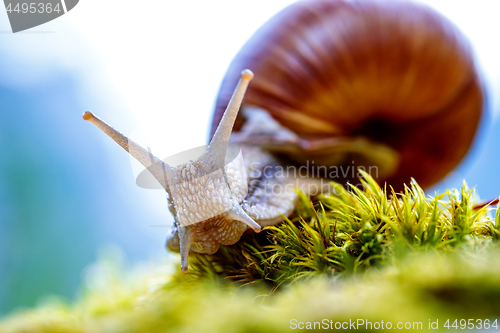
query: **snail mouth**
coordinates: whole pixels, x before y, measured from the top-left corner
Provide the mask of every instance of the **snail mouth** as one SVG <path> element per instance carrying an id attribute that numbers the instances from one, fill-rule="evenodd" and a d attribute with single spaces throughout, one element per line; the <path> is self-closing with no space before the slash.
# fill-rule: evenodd
<path id="1" fill-rule="evenodd" d="M 226 214 L 220 214 L 220 215 L 187 227 L 192 238 L 192 243 L 189 249 L 193 252 L 204 254 L 212 254 L 216 252 L 221 244 L 226 245 L 232 245 L 236 243 L 247 229 L 247 225 L 242 222 L 235 220 L 226 218 Z M 178 228 L 174 226 L 172 233 L 167 237 L 166 245 L 167 249 L 173 252 L 180 252 L 180 243 Z"/>

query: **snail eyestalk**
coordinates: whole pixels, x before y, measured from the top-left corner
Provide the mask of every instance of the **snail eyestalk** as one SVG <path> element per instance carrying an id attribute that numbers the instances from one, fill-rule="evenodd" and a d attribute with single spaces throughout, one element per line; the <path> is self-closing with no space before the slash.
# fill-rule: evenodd
<path id="1" fill-rule="evenodd" d="M 216 142 L 221 143 L 228 143 L 230 135 L 243 100 L 246 91 L 249 83 L 253 78 L 253 73 L 247 69 L 241 72 L 241 78 L 237 86 L 227 107 L 215 133 L 210 143 L 211 144 Z"/>
<path id="2" fill-rule="evenodd" d="M 172 168 L 155 156 L 150 152 L 112 127 L 97 117 L 91 111 L 86 111 L 83 115 L 83 119 L 89 121 L 101 130 L 128 152 L 138 161 L 151 172 L 151 173 L 158 181 L 164 189 L 168 191 L 167 178 L 167 171 Z"/>
<path id="3" fill-rule="evenodd" d="M 241 77 L 227 106 L 215 133 L 205 153 L 198 159 L 207 163 L 204 164 L 215 166 L 216 169 L 220 169 L 223 165 L 226 154 L 227 146 L 236 119 L 249 83 L 253 78 L 253 73 L 248 69 L 241 71 Z"/>

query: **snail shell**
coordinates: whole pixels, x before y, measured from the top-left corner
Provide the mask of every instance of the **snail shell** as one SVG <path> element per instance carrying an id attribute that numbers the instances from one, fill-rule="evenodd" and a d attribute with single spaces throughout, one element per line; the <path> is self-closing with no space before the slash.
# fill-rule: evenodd
<path id="1" fill-rule="evenodd" d="M 385 145 L 398 153 L 398 164 L 391 172 L 378 178 L 379 183 L 386 181 L 398 190 L 413 176 L 423 188 L 433 184 L 452 170 L 466 154 L 473 140 L 483 110 L 483 92 L 470 47 L 465 37 L 449 20 L 425 5 L 411 2 L 389 1 L 372 1 L 310 0 L 295 3 L 280 12 L 263 26 L 246 44 L 232 62 L 222 83 L 213 116 L 212 135 L 217 127 L 242 68 L 250 68 L 256 77 L 248 89 L 244 103 L 264 109 L 283 126 L 304 139 L 363 137 L 374 143 Z M 294 163 L 302 163 L 295 152 L 280 152 L 280 156 Z M 240 130 L 245 120 L 241 113 L 235 125 L 235 131 Z"/>

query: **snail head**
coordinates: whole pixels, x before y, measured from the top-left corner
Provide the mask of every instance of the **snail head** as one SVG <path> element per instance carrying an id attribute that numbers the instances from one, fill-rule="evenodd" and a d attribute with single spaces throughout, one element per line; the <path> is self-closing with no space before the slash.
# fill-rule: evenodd
<path id="1" fill-rule="evenodd" d="M 258 233 L 262 227 L 252 219 L 240 205 L 247 193 L 248 187 L 243 158 L 241 152 L 235 154 L 237 157 L 228 162 L 227 155 L 228 151 L 236 148 L 229 145 L 229 138 L 246 90 L 253 76 L 251 70 L 246 70 L 241 73 L 241 78 L 229 103 L 221 121 L 207 149 L 199 158 L 177 166 L 171 166 L 119 132 L 88 111 L 83 115 L 84 119 L 90 121 L 110 137 L 148 169 L 169 195 L 170 210 L 174 213 L 175 221 L 174 231 L 167 241 L 169 249 L 181 251 L 181 266 L 183 271 L 187 270 L 188 256 L 191 246 L 196 252 L 205 253 L 213 253 L 217 251 L 220 244 L 231 244 L 236 242 L 244 231 L 249 227 Z"/>

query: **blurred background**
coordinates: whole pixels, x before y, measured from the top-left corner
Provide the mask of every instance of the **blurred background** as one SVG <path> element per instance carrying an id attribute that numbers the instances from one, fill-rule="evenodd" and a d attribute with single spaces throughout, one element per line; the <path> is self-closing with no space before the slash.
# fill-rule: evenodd
<path id="1" fill-rule="evenodd" d="M 165 191 L 142 189 L 135 185 L 135 177 L 141 170 L 140 166 L 112 141 L 80 117 L 85 110 L 91 110 L 116 128 L 152 149 L 155 154 L 162 157 L 205 144 L 213 106 L 221 80 L 232 58 L 257 28 L 292 1 L 286 0 L 240 2 L 236 1 L 102 1 L 82 0 L 71 12 L 53 21 L 23 32 L 12 34 L 6 12 L 0 9 L 0 316 L 17 307 L 33 306 L 46 295 L 55 294 L 71 299 L 76 297 L 85 267 L 96 259 L 99 250 L 111 244 L 122 249 L 130 263 L 168 257 L 163 245 L 172 220 L 168 211 Z M 500 159 L 500 49 L 496 34 L 500 29 L 499 15 L 500 3 L 483 0 L 475 1 L 472 11 L 470 1 L 444 0 L 425 0 L 432 6 L 456 23 L 470 39 L 483 73 L 488 95 L 487 110 L 472 151 L 460 166 L 430 192 L 460 186 L 464 178 L 485 200 L 500 196 L 500 176 L 497 172 Z"/>

